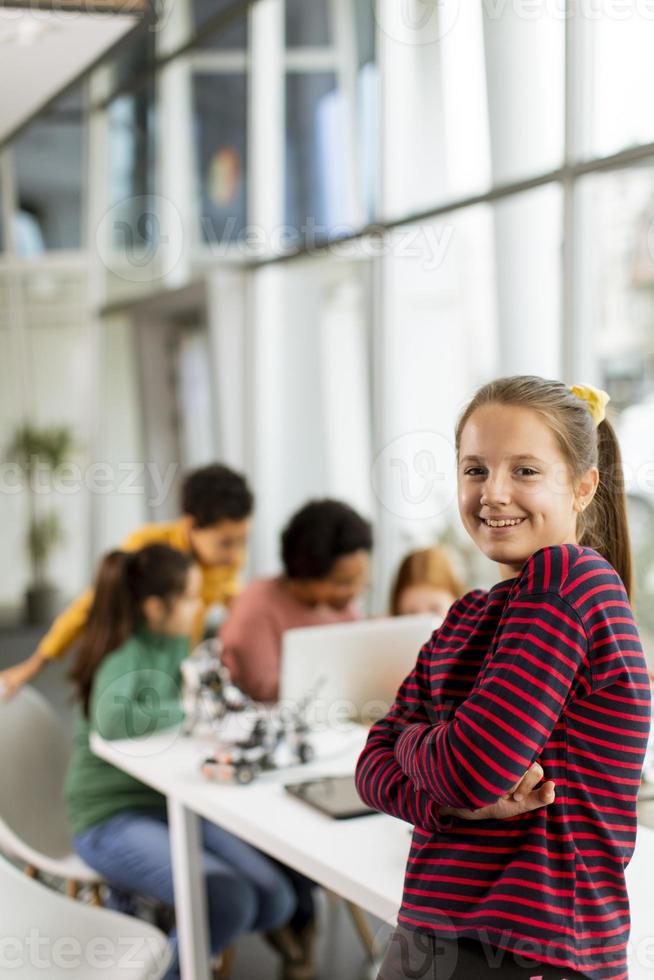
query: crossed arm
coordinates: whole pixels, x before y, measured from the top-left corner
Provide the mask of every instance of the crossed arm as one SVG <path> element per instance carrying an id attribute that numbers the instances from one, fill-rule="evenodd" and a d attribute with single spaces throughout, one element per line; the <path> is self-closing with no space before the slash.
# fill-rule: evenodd
<path id="1" fill-rule="evenodd" d="M 573 609 L 556 592 L 515 598 L 504 621 L 492 655 L 485 660 L 474 688 L 449 720 L 432 720 L 429 716 L 432 704 L 428 668 L 438 654 L 438 634 L 424 645 L 413 670 L 404 681 L 388 714 L 373 726 L 356 768 L 357 791 L 368 805 L 430 831 L 446 829 L 453 821 L 440 815 L 440 806 L 474 811 L 493 804 L 512 789 L 542 752 L 577 682 L 589 690 L 586 632 Z"/>

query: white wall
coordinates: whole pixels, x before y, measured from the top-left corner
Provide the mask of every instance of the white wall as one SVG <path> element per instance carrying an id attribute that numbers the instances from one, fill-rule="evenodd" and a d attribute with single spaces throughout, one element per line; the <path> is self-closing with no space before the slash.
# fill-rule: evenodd
<path id="1" fill-rule="evenodd" d="M 44 509 L 58 509 L 67 537 L 66 544 L 53 555 L 50 572 L 65 594 L 73 594 L 85 581 L 87 560 L 86 543 L 89 531 L 89 494 L 83 480 L 91 433 L 88 407 L 92 383 L 90 338 L 87 326 L 88 311 L 84 265 L 79 262 L 57 270 L 44 265 L 32 270 L 28 266 L 7 273 L 0 360 L 3 374 L 0 415 L 3 420 L 2 453 L 16 427 L 27 419 L 40 426 L 67 425 L 72 427 L 80 448 L 75 460 L 77 469 L 66 473 L 56 494 L 40 493 L 38 498 Z M 3 494 L 3 504 L 0 514 L 0 530 L 7 545 L 0 557 L 0 604 L 19 604 L 30 577 L 24 541 L 27 530 L 27 498 L 24 491 L 18 496 Z"/>
<path id="2" fill-rule="evenodd" d="M 53 557 L 50 575 L 65 596 L 72 596 L 86 585 L 92 572 L 92 563 L 103 550 L 112 547 L 143 518 L 143 495 L 127 489 L 129 473 L 140 464 L 139 412 L 130 327 L 124 322 L 108 322 L 101 330 L 101 374 L 95 377 L 92 320 L 86 294 L 87 269 L 79 262 L 55 271 L 46 261 L 35 268 L 0 276 L 0 450 L 3 454 L 16 427 L 27 417 L 34 425 L 71 425 L 79 445 L 73 467 L 61 474 L 55 494 L 39 496 L 45 506 L 58 510 L 66 532 L 66 542 Z M 4 546 L 0 551 L 0 606 L 19 607 L 30 577 L 24 544 L 28 517 L 26 492 L 10 493 L 1 491 L 0 530 Z M 99 428 L 95 429 L 94 406 L 99 405 Z M 91 527 L 91 504 L 95 523 Z M 96 431 L 101 434 L 96 446 Z"/>

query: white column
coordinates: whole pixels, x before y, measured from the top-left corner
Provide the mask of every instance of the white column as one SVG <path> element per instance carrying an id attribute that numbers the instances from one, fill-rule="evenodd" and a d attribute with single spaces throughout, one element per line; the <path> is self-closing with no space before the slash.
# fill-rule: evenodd
<path id="1" fill-rule="evenodd" d="M 165 261 L 163 280 L 168 287 L 178 287 L 187 283 L 191 277 L 191 259 L 193 247 L 199 237 L 197 232 L 198 220 L 195 192 L 195 173 L 192 96 L 192 75 L 189 58 L 182 56 L 166 64 L 158 74 L 157 125 L 157 198 L 155 210 L 159 224 L 159 248 L 176 257 L 175 263 Z M 166 55 L 186 41 L 190 35 L 191 19 L 189 0 L 165 0 L 165 8 L 156 37 L 158 55 Z"/>
<path id="2" fill-rule="evenodd" d="M 253 527 L 251 550 L 252 566 L 257 574 L 269 574 L 278 568 L 278 535 L 280 514 L 284 513 L 283 484 L 284 474 L 280 472 L 280 453 L 293 435 L 284 428 L 284 361 L 285 349 L 283 323 L 283 273 L 279 267 L 271 266 L 257 271 L 250 279 L 248 300 L 249 316 L 247 350 L 246 417 L 248 421 L 246 444 L 250 471 L 257 494 L 257 517 Z"/>
<path id="3" fill-rule="evenodd" d="M 247 472 L 251 475 L 257 494 L 257 514 L 251 541 L 251 565 L 255 573 L 269 572 L 278 566 L 276 538 L 280 511 L 283 507 L 276 454 L 283 437 L 283 318 L 283 270 L 274 266 L 249 273 L 247 282 L 245 356 L 245 421 L 244 444 Z M 260 0 L 249 8 L 250 37 L 249 146 L 248 222 L 260 257 L 272 252 L 272 236 L 282 228 L 284 212 L 285 82 L 284 65 L 284 8 L 282 0 Z"/>
<path id="4" fill-rule="evenodd" d="M 382 193 L 384 218 L 407 214 L 425 209 L 434 203 L 439 188 L 446 188 L 446 161 L 443 134 L 443 116 L 441 70 L 441 52 L 438 33 L 433 16 L 426 16 L 424 0 L 409 0 L 401 3 L 396 0 L 378 0 L 379 54 L 382 78 Z"/>
<path id="5" fill-rule="evenodd" d="M 325 287 L 319 326 L 320 362 L 324 430 L 320 437 L 324 440 L 325 468 L 329 481 L 327 491 L 331 497 L 344 500 L 369 518 L 373 510 L 373 497 L 370 479 L 371 440 L 369 350 L 366 316 L 366 295 L 362 268 L 337 266 L 333 271 L 335 280 Z M 329 273 L 328 263 L 323 272 Z"/>
<path id="6" fill-rule="evenodd" d="M 560 166 L 563 162 L 564 84 L 564 18 L 540 10 L 537 17 L 526 17 L 509 4 L 494 15 L 490 6 L 484 10 L 484 32 L 493 183 L 499 185 Z M 552 185 L 499 202 L 494 208 L 497 289 L 500 335 L 500 370 L 502 374 L 535 374 L 558 378 L 562 368 L 562 202 L 559 185 Z"/>
<path id="7" fill-rule="evenodd" d="M 107 272 L 100 256 L 108 254 L 104 248 L 98 253 L 97 235 L 108 205 L 108 130 L 106 109 L 89 109 L 87 116 L 86 155 L 86 233 L 89 262 L 88 290 L 91 376 L 89 415 L 90 442 L 88 459 L 102 461 L 102 334 L 100 311 L 106 300 Z M 88 568 L 90 576 L 100 550 L 100 530 L 103 498 L 91 491 L 89 503 L 89 529 L 87 545 Z M 100 68 L 91 75 L 86 91 L 87 103 L 89 107 L 106 92 L 107 68 Z M 105 233 L 109 227 L 104 223 Z"/>
<path id="8" fill-rule="evenodd" d="M 248 110 L 249 124 L 249 158 L 248 223 L 263 234 L 270 243 L 270 237 L 282 225 L 284 212 L 284 155 L 285 139 L 284 8 L 281 0 L 258 0 L 250 9 L 250 93 Z"/>
<path id="9" fill-rule="evenodd" d="M 250 411 L 246 398 L 246 284 L 248 272 L 237 268 L 219 268 L 207 276 L 207 318 L 211 348 L 217 419 L 217 453 L 222 462 L 239 470 L 247 470 L 248 464 L 246 453 L 246 428 Z"/>
<path id="10" fill-rule="evenodd" d="M 562 161 L 564 132 L 564 16 L 548 10 L 548 5 L 542 5 L 535 15 L 525 16 L 518 4 L 484 3 L 484 42 L 486 61 L 486 77 L 494 183 L 504 183 L 560 166 Z"/>

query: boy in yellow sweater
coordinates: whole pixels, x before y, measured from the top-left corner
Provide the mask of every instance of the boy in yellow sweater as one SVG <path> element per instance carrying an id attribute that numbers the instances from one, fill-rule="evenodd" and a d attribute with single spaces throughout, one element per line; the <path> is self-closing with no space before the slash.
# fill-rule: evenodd
<path id="1" fill-rule="evenodd" d="M 247 541 L 254 501 L 253 495 L 244 478 L 221 464 L 213 464 L 190 473 L 185 479 L 182 489 L 182 516 L 174 522 L 149 524 L 130 534 L 121 546 L 121 550 L 131 552 L 153 543 L 166 544 L 193 556 L 202 571 L 201 603 L 194 624 L 192 642 L 198 642 L 202 637 L 207 610 L 215 604 L 228 605 L 241 590 L 239 573 L 244 563 Z M 24 661 L 0 672 L 0 697 L 9 698 L 23 685 L 35 677 L 47 661 L 60 657 L 78 640 L 86 623 L 93 598 L 93 589 L 89 588 L 66 608 L 54 622 L 34 653 Z"/>

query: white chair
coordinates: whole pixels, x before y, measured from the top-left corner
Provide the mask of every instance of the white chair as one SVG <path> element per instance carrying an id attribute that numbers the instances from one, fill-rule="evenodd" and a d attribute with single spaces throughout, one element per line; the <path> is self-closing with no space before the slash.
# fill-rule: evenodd
<path id="1" fill-rule="evenodd" d="M 75 897 L 80 884 L 94 885 L 94 900 L 98 902 L 97 887 L 103 878 L 86 865 L 73 850 L 62 791 L 72 746 L 62 723 L 46 700 L 35 689 L 25 686 L 8 702 L 0 701 L 0 787 L 0 850 L 27 865 L 30 875 L 42 871 L 67 880 L 69 896 Z"/>
<path id="2" fill-rule="evenodd" d="M 140 920 L 111 911 L 71 901 L 59 893 L 21 873 L 4 859 L 0 857 L 0 921 L 2 925 L 3 959 L 10 967 L 7 975 L 17 980 L 33 980 L 37 976 L 47 976 L 48 980 L 105 980 L 109 977 L 118 977 L 122 980 L 160 980 L 171 962 L 171 950 L 166 936 L 154 927 Z"/>

